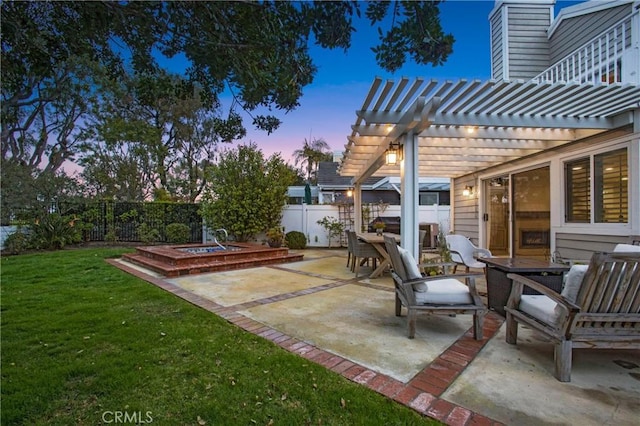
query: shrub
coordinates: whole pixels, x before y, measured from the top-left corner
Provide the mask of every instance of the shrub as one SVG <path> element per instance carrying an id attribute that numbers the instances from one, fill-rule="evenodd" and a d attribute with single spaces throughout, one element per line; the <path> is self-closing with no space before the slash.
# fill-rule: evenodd
<path id="1" fill-rule="evenodd" d="M 181 223 L 170 223 L 166 229 L 167 241 L 174 244 L 183 244 L 189 242 L 190 238 L 190 229 L 188 225 Z"/>
<path id="2" fill-rule="evenodd" d="M 338 237 L 344 232 L 345 228 L 344 224 L 334 217 L 330 216 L 326 216 L 317 222 L 318 224 L 324 227 L 327 233 L 329 244 L 329 248 L 331 248 L 331 241 L 333 237 Z"/>
<path id="3" fill-rule="evenodd" d="M 287 247 L 294 249 L 306 249 L 307 240 L 305 234 L 299 231 L 290 231 L 285 235 L 285 239 Z"/>
<path id="4" fill-rule="evenodd" d="M 157 242 L 161 240 L 161 236 L 159 230 L 156 229 L 145 223 L 143 223 L 137 227 L 137 231 L 140 239 L 143 243 L 148 244 Z"/>
<path id="5" fill-rule="evenodd" d="M 32 231 L 30 242 L 35 249 L 60 249 L 69 244 L 79 243 L 82 239 L 82 230 L 80 226 L 76 226 L 77 218 L 73 217 L 63 216 L 57 213 L 54 213 L 43 216 L 40 220 L 36 220 L 31 227 Z"/>
<path id="6" fill-rule="evenodd" d="M 17 231 L 7 236 L 4 242 L 4 247 L 9 253 L 14 254 L 19 254 L 23 252 L 29 248 L 29 238 L 25 232 L 19 229 Z"/>

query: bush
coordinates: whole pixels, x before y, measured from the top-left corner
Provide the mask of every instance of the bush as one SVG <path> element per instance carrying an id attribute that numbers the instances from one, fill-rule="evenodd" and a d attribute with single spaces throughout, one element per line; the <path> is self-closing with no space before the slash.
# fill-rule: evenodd
<path id="1" fill-rule="evenodd" d="M 305 234 L 301 232 L 297 231 L 290 231 L 285 235 L 285 239 L 287 247 L 293 249 L 306 249 L 307 240 Z"/>
<path id="2" fill-rule="evenodd" d="M 19 254 L 23 252 L 29 248 L 29 237 L 22 230 L 18 229 L 17 231 L 7 236 L 4 242 L 4 246 L 5 250 L 12 254 Z"/>
<path id="3" fill-rule="evenodd" d="M 181 244 L 188 243 L 190 239 L 190 229 L 188 225 L 181 223 L 171 223 L 166 227 L 167 242 L 175 244 Z"/>
<path id="4" fill-rule="evenodd" d="M 77 243 L 82 241 L 82 226 L 76 226 L 77 218 L 63 216 L 57 213 L 53 213 L 43 216 L 40 220 L 36 220 L 31 227 L 32 233 L 30 240 L 31 245 L 37 249 L 63 249 L 66 245 Z"/>
<path id="5" fill-rule="evenodd" d="M 161 240 L 161 236 L 159 230 L 156 229 L 145 223 L 143 223 L 137 227 L 138 236 L 143 243 L 148 244 L 157 242 Z"/>

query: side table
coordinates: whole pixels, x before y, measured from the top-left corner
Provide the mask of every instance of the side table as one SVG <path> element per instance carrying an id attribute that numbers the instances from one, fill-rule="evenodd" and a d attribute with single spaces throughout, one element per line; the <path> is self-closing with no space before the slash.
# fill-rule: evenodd
<path id="1" fill-rule="evenodd" d="M 550 262 L 537 259 L 519 258 L 481 258 L 480 260 L 487 265 L 486 272 L 488 307 L 492 309 L 504 316 L 505 316 L 504 306 L 505 306 L 511 291 L 512 284 L 512 280 L 506 276 L 510 273 L 516 273 L 527 277 L 550 288 L 559 293 L 562 291 L 563 273 L 569 270 L 570 266 Z M 540 294 L 537 292 L 525 287 L 523 294 Z"/>

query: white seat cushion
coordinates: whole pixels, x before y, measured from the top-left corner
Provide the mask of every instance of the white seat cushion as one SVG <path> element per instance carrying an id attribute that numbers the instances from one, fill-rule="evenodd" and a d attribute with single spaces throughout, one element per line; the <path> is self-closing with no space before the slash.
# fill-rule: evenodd
<path id="1" fill-rule="evenodd" d="M 552 299 L 544 295 L 522 295 L 519 307 L 519 310 L 526 313 L 543 322 L 550 325 L 555 325 L 562 314 L 562 308 L 557 305 Z"/>
<path id="2" fill-rule="evenodd" d="M 469 288 L 464 284 L 457 280 L 452 278 L 442 278 L 444 279 L 429 281 L 428 286 L 428 292 L 415 293 L 417 304 L 469 304 L 473 302 L 473 300 L 469 292 Z"/>
<path id="3" fill-rule="evenodd" d="M 638 245 L 624 244 L 617 244 L 614 249 L 613 252 L 640 252 L 640 246 Z"/>

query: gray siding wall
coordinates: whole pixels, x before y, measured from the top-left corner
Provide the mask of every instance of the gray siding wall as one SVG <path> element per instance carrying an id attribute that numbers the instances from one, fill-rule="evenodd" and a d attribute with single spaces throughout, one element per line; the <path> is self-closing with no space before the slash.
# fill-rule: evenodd
<path id="1" fill-rule="evenodd" d="M 550 63 L 551 65 L 564 58 L 600 34 L 620 21 L 631 13 L 632 4 L 627 4 L 621 6 L 563 20 L 553 34 L 549 41 L 550 45 Z"/>
<path id="2" fill-rule="evenodd" d="M 476 195 L 472 197 L 466 197 L 461 194 L 466 185 L 474 186 L 474 192 L 478 194 L 478 188 L 474 176 L 468 175 L 454 179 L 451 186 L 452 210 L 452 229 L 454 233 L 464 235 L 472 239 L 473 243 L 478 243 L 481 223 L 478 219 L 480 198 Z M 629 243 L 630 236 L 608 236 L 593 234 L 577 234 L 559 232 L 555 233 L 556 250 L 564 257 L 570 259 L 589 259 L 592 253 L 596 251 L 611 251 L 616 243 Z M 484 170 L 489 174 L 499 175 L 513 167 L 530 165 L 532 161 L 542 164 L 554 157 L 585 148 L 592 147 L 600 143 L 634 133 L 631 125 L 562 146 L 549 151 Z"/>
<path id="3" fill-rule="evenodd" d="M 508 75 L 510 80 L 517 79 L 531 79 L 549 67 L 550 61 L 547 31 L 551 23 L 551 11 L 549 7 L 537 7 L 533 5 L 519 6 L 510 5 L 507 10 L 508 16 L 508 42 L 509 68 Z"/>
<path id="4" fill-rule="evenodd" d="M 598 252 L 602 251 L 607 252 L 611 252 L 617 243 L 630 243 L 630 237 L 595 235 L 574 234 L 564 233 L 556 233 L 556 250 L 564 259 L 588 261 L 594 252 Z"/>
<path id="5" fill-rule="evenodd" d="M 504 67 L 503 57 L 504 53 L 502 47 L 503 40 L 502 35 L 502 14 L 499 12 L 493 15 L 490 21 L 491 41 L 491 56 L 492 72 L 491 74 L 493 79 L 502 79 L 503 75 L 503 65 Z"/>
<path id="6" fill-rule="evenodd" d="M 454 215 L 452 233 L 464 235 L 472 240 L 477 245 L 479 241 L 478 216 L 479 203 L 478 188 L 474 179 L 471 175 L 458 179 L 456 179 L 451 189 L 451 196 L 454 202 Z M 474 186 L 474 192 L 473 196 L 464 196 L 462 193 L 466 186 Z"/>

